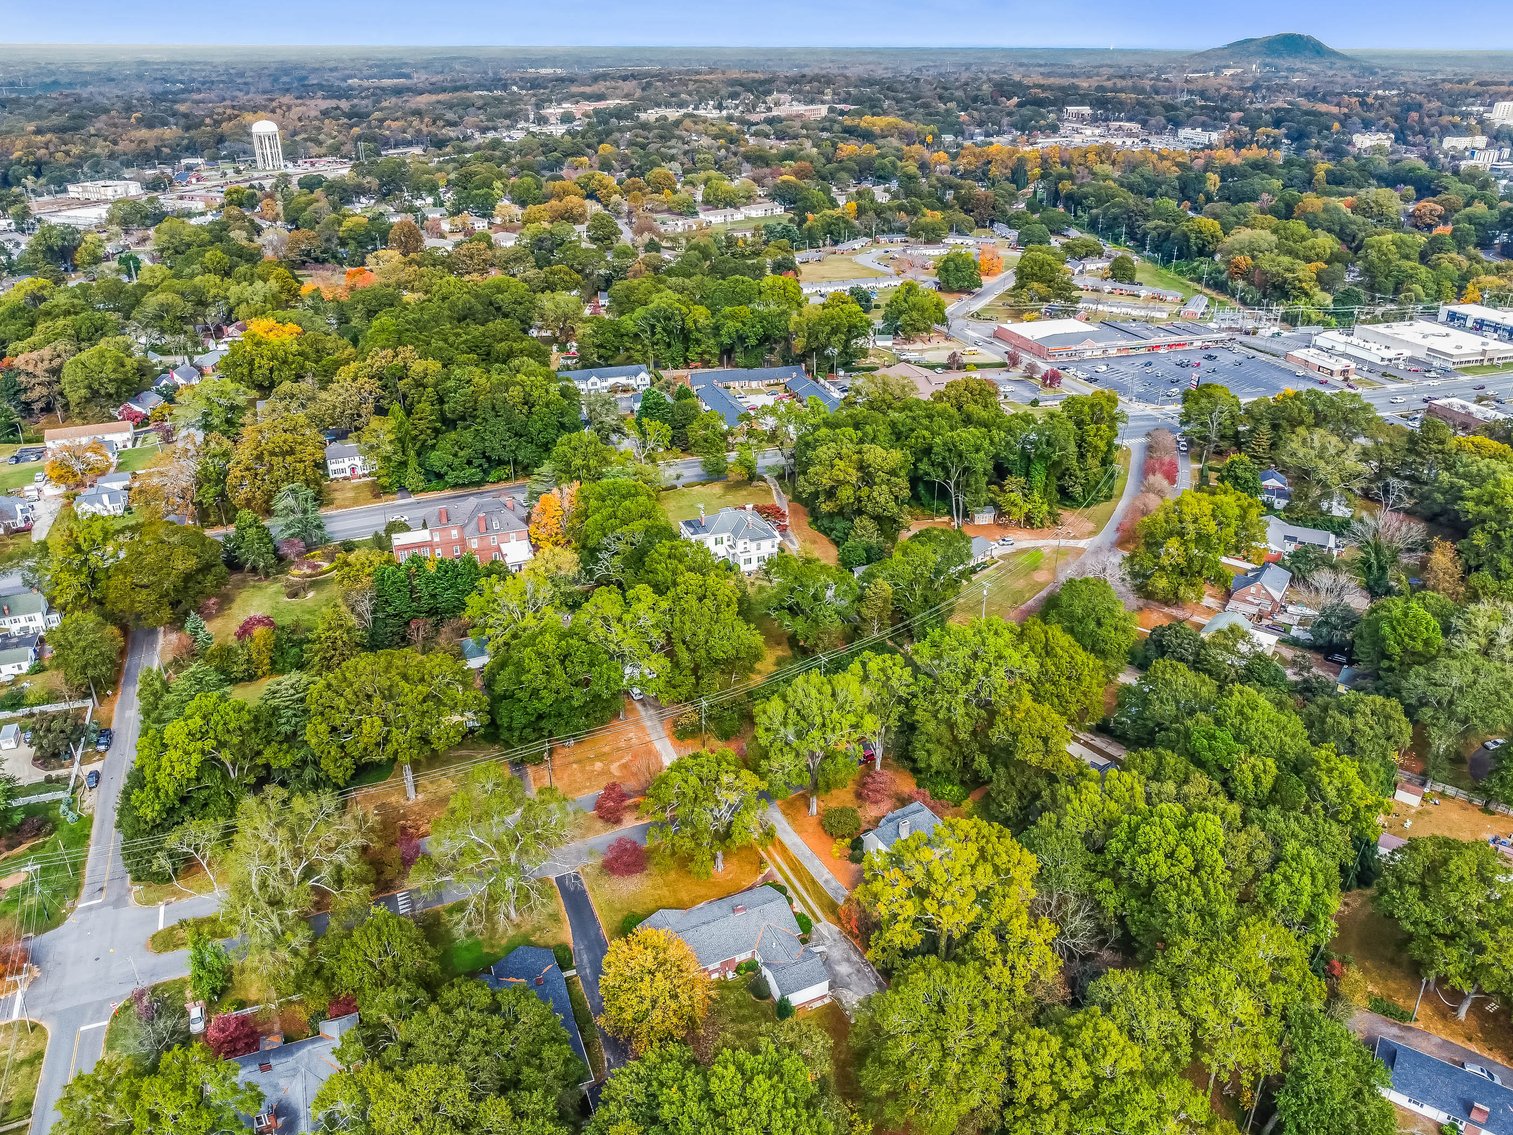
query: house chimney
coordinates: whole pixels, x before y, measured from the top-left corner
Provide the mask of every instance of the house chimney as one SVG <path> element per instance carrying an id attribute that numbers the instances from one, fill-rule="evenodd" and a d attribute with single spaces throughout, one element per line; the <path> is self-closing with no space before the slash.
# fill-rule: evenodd
<path id="1" fill-rule="evenodd" d="M 10 614 L 10 607 L 8 603 L 4 604 L 0 604 L 0 615 L 9 616 Z"/>
<path id="2" fill-rule="evenodd" d="M 744 914 L 746 911 L 746 906 L 742 903 L 738 903 L 733 906 L 732 913 L 736 915 Z"/>
<path id="3" fill-rule="evenodd" d="M 898 834 L 900 840 L 906 838 L 911 834 L 912 826 L 910 818 L 906 816 L 901 818 L 898 823 Z"/>
<path id="4" fill-rule="evenodd" d="M 1480 1103 L 1473 1103 L 1470 1111 L 1469 1118 L 1470 1122 L 1479 1126 L 1484 1124 L 1488 1119 L 1490 1114 L 1488 1106 Z"/>
<path id="5" fill-rule="evenodd" d="M 483 534 L 487 531 L 487 522 L 486 517 L 480 515 L 477 520 L 477 529 L 478 533 Z"/>
<path id="6" fill-rule="evenodd" d="M 449 522 L 448 509 L 444 506 L 438 508 L 437 517 L 438 524 L 446 524 Z"/>
<path id="7" fill-rule="evenodd" d="M 702 523 L 705 519 L 705 506 L 701 502 L 698 506 L 699 517 Z"/>

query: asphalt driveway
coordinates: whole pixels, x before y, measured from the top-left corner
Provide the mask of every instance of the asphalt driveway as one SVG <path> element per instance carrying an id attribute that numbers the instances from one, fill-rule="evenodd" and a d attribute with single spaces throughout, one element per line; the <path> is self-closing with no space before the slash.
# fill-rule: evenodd
<path id="1" fill-rule="evenodd" d="M 555 882 L 567 914 L 573 949 L 574 965 L 583 987 L 589 1007 L 596 1020 L 604 1012 L 599 983 L 608 946 L 606 937 L 581 875 L 572 872 L 556 876 Z M 621 1066 L 629 1060 L 629 1052 L 620 1040 L 605 1033 L 600 1029 L 607 1071 Z"/>

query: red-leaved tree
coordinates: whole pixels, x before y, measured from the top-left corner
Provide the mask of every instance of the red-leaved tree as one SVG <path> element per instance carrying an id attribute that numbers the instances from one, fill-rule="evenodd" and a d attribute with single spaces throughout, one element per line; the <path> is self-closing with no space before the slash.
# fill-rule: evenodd
<path id="1" fill-rule="evenodd" d="M 595 814 L 606 823 L 618 826 L 622 821 L 630 799 L 623 786 L 618 782 L 609 782 L 601 791 L 595 803 Z"/>
<path id="2" fill-rule="evenodd" d="M 620 837 L 613 841 L 605 850 L 602 863 L 606 872 L 615 877 L 627 877 L 641 874 L 646 869 L 646 852 L 644 847 L 629 837 Z"/>
<path id="3" fill-rule="evenodd" d="M 249 638 L 259 629 L 265 627 L 272 628 L 276 626 L 275 620 L 270 616 L 265 614 L 254 614 L 244 619 L 234 631 L 234 637 L 239 641 L 244 641 Z"/>
<path id="4" fill-rule="evenodd" d="M 219 1058 L 225 1059 L 248 1054 L 257 1050 L 260 1042 L 260 1034 L 251 1017 L 245 1014 L 222 1013 L 211 1018 L 205 1032 L 205 1042 Z"/>

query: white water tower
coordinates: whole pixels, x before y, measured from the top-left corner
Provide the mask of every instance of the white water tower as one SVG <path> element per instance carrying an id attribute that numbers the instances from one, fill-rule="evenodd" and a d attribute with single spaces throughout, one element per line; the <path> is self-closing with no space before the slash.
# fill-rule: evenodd
<path id="1" fill-rule="evenodd" d="M 280 128 L 273 121 L 264 119 L 254 123 L 251 128 L 255 167 L 261 170 L 281 170 L 284 165 L 281 144 Z"/>

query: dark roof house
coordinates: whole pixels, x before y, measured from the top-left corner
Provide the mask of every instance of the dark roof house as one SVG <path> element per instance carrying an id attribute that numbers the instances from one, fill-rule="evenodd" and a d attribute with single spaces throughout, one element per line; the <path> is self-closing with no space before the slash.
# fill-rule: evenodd
<path id="1" fill-rule="evenodd" d="M 517 985 L 527 988 L 552 1009 L 565 1029 L 574 1052 L 583 1065 L 588 1080 L 592 1079 L 586 1049 L 574 1015 L 566 980 L 551 950 L 533 946 L 520 946 L 491 966 L 483 980 L 495 990 Z"/>
<path id="2" fill-rule="evenodd" d="M 801 941 L 801 932 L 787 898 L 770 886 L 760 885 L 736 894 L 704 903 L 686 910 L 662 909 L 649 916 L 641 925 L 670 931 L 690 946 L 702 967 L 711 975 L 730 976 L 741 962 L 752 959 L 758 962 L 774 998 L 786 997 L 796 1006 L 815 1003 L 829 997 L 829 976 L 821 955 Z"/>
<path id="3" fill-rule="evenodd" d="M 322 1022 L 316 1036 L 252 1053 L 232 1060 L 238 1069 L 238 1081 L 257 1087 L 262 1092 L 263 1104 L 259 1116 L 247 1118 L 255 1132 L 299 1135 L 319 1129 L 310 1110 L 316 1095 L 325 1083 L 341 1066 L 335 1057 L 335 1048 L 345 1034 L 357 1025 L 359 1017 L 355 1013 Z"/>
<path id="4" fill-rule="evenodd" d="M 1492 1135 L 1513 1135 L 1513 1089 L 1468 1069 L 1431 1056 L 1403 1043 L 1381 1036 L 1376 1043 L 1376 1055 L 1387 1067 L 1392 1083 L 1383 1093 L 1395 1103 L 1443 1124 L 1450 1124 L 1468 1132 L 1480 1131 Z"/>

